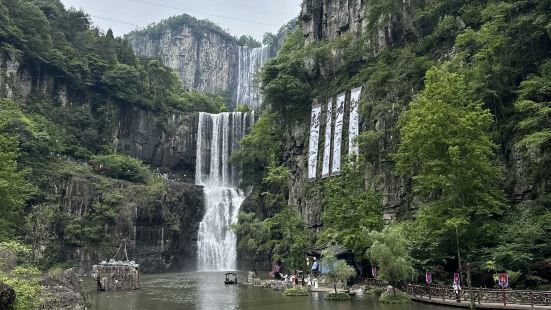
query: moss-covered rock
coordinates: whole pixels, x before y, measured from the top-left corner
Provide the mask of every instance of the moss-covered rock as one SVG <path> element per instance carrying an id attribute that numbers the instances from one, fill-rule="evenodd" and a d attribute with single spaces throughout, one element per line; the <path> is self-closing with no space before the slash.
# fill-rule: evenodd
<path id="1" fill-rule="evenodd" d="M 304 288 L 300 288 L 296 287 L 297 288 L 291 288 L 285 289 L 284 293 L 283 291 L 283 296 L 308 296 L 309 294 L 308 289 Z"/>
<path id="2" fill-rule="evenodd" d="M 346 293 L 329 293 L 325 296 L 325 300 L 332 301 L 348 301 L 352 298 Z"/>
<path id="3" fill-rule="evenodd" d="M 411 302 L 410 298 L 406 293 L 400 292 L 397 291 L 395 295 L 391 292 L 386 292 L 382 293 L 379 299 L 380 304 L 381 303 L 392 304 L 406 304 Z"/>

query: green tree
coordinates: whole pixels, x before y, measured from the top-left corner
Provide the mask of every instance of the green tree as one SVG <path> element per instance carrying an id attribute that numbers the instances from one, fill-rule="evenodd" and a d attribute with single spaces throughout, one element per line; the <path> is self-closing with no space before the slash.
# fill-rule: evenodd
<path id="1" fill-rule="evenodd" d="M 248 105 L 244 104 L 239 104 L 236 109 L 236 112 L 244 112 L 242 113 L 250 112 L 250 107 Z"/>
<path id="2" fill-rule="evenodd" d="M 519 88 L 519 96 L 515 106 L 516 110 L 519 114 L 519 120 L 517 126 L 517 131 L 519 135 L 519 140 L 517 146 L 526 152 L 529 163 L 528 168 L 530 174 L 535 184 L 545 184 L 545 180 L 551 173 L 551 60 L 546 60 L 539 68 L 538 73 L 530 76 L 522 82 Z M 549 188 L 542 188 L 538 190 L 543 195 L 548 195 Z"/>
<path id="3" fill-rule="evenodd" d="M 396 225 L 387 226 L 380 232 L 374 231 L 369 234 L 369 236 L 373 242 L 369 251 L 369 256 L 379 269 L 379 277 L 392 285 L 395 294 L 395 287 L 410 277 L 413 271 L 411 260 L 409 256 L 407 242 L 403 235 L 402 226 Z"/>
<path id="4" fill-rule="evenodd" d="M 22 207 L 33 192 L 33 188 L 26 178 L 29 171 L 21 170 L 18 166 L 18 160 L 20 156 L 18 133 L 13 131 L 14 127 L 23 126 L 30 124 L 30 120 L 23 116 L 16 104 L 11 100 L 0 99 L 0 204 L 0 236 L 0 240 L 4 240 L 11 239 L 17 235 L 15 232 L 20 228 Z"/>
<path id="5" fill-rule="evenodd" d="M 362 258 L 369 246 L 369 242 L 367 237 L 370 231 L 375 230 L 380 230 L 383 224 L 382 219 L 382 208 L 379 195 L 372 190 L 365 190 L 365 184 L 364 173 L 362 173 L 363 164 L 362 166 L 359 161 L 355 160 L 345 164 L 342 172 L 340 176 L 327 180 L 322 186 L 321 190 L 323 211 L 321 215 L 324 224 L 324 228 L 317 242 L 323 244 L 329 241 L 335 241 L 340 244 L 353 251 L 358 258 Z"/>
<path id="6" fill-rule="evenodd" d="M 220 111 L 218 111 L 222 113 L 226 112 L 229 112 L 229 109 L 225 106 L 227 105 L 223 104 L 220 106 Z"/>
<path id="7" fill-rule="evenodd" d="M 452 73 L 442 67 L 435 67 L 427 72 L 425 89 L 411 103 L 409 110 L 402 115 L 399 122 L 401 142 L 398 152 L 395 156 L 398 171 L 403 175 L 413 177 L 413 190 L 422 203 L 420 208 L 417 222 L 425 233 L 426 241 L 441 245 L 440 251 L 434 252 L 434 257 L 451 255 L 453 247 L 445 247 L 454 243 L 457 225 L 466 250 L 473 259 L 477 257 L 475 250 L 480 250 L 484 242 L 491 243 L 492 223 L 505 209 L 503 202 L 504 198 L 499 186 L 501 178 L 501 170 L 495 159 L 495 145 L 492 141 L 489 132 L 492 121 L 492 114 L 482 107 L 482 103 L 473 99 L 469 85 L 463 76 L 457 73 Z"/>
<path id="8" fill-rule="evenodd" d="M 356 276 L 356 270 L 352 266 L 348 265 L 346 261 L 341 259 L 337 259 L 335 253 L 330 250 L 327 250 L 322 253 L 322 259 L 321 264 L 328 269 L 326 276 L 333 285 L 335 293 L 337 293 L 337 283 L 341 281 L 345 282 L 349 279 Z"/>
<path id="9" fill-rule="evenodd" d="M 55 221 L 57 214 L 57 206 L 43 204 L 34 207 L 30 214 L 28 214 L 25 220 L 25 236 L 32 246 L 34 259 L 36 261 L 42 260 L 44 257 L 44 253 L 49 245 L 55 240 Z"/>

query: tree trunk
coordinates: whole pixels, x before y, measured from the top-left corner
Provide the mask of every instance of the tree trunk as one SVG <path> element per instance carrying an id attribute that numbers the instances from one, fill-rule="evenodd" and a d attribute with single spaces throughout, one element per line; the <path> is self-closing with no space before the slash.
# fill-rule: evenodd
<path id="1" fill-rule="evenodd" d="M 337 293 L 337 285 L 335 281 L 334 286 L 335 293 Z"/>
<path id="2" fill-rule="evenodd" d="M 393 290 L 393 295 L 396 295 L 396 290 L 394 285 L 392 286 Z"/>

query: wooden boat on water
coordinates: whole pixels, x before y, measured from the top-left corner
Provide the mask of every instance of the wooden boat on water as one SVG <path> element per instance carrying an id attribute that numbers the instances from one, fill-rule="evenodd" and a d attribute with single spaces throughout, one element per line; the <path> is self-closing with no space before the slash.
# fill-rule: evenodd
<path id="1" fill-rule="evenodd" d="M 235 273 L 226 273 L 225 276 L 225 282 L 224 280 L 225 285 L 234 285 L 238 283 L 237 276 Z M 233 275 L 233 280 L 232 278 Z"/>

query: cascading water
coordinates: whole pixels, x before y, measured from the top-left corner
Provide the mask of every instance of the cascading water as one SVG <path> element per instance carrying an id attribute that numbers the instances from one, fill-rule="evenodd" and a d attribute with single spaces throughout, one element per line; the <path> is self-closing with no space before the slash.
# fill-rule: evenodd
<path id="1" fill-rule="evenodd" d="M 255 75 L 271 56 L 271 47 L 267 47 L 251 48 L 247 46 L 239 47 L 239 74 L 237 94 L 236 100 L 237 104 L 245 104 L 253 109 L 260 108 L 262 103 L 259 82 L 255 81 Z"/>
<path id="2" fill-rule="evenodd" d="M 240 207 L 246 196 L 237 189 L 239 180 L 237 170 L 229 161 L 232 152 L 238 148 L 240 140 L 248 131 L 254 120 L 254 113 L 245 113 L 234 112 L 230 113 L 211 114 L 199 113 L 196 168 L 196 184 L 204 186 L 205 208 L 205 214 L 203 220 L 200 224 L 198 235 L 198 271 L 228 271 L 236 269 L 236 235 L 230 230 L 230 225 L 236 223 Z"/>

